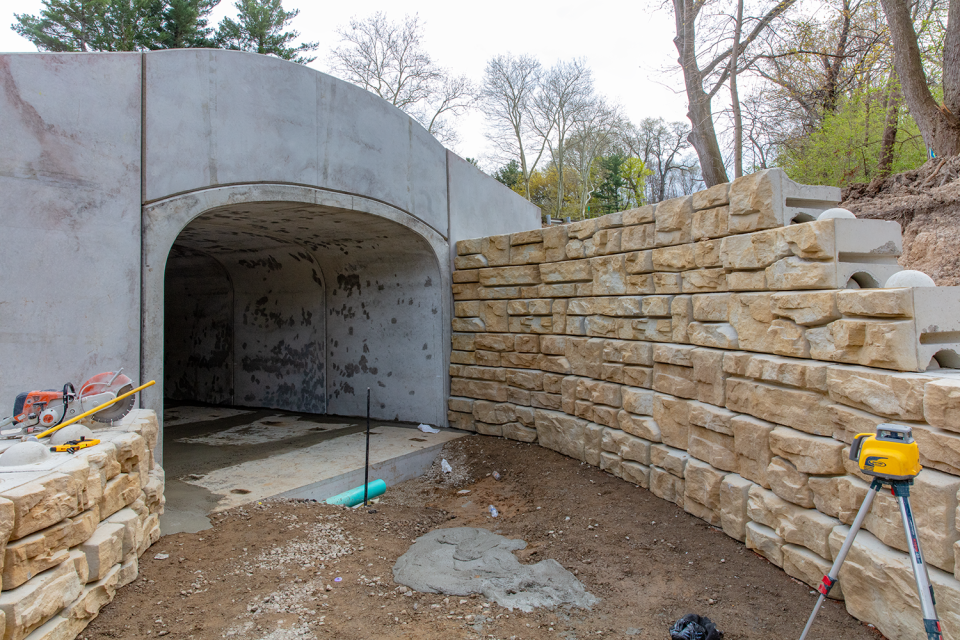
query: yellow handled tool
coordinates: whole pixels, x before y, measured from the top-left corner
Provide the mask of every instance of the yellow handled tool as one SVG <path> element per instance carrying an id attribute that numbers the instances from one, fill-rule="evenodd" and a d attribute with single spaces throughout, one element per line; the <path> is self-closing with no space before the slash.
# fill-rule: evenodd
<path id="1" fill-rule="evenodd" d="M 72 454 L 81 449 L 94 446 L 102 441 L 98 439 L 92 439 L 88 440 L 84 437 L 82 437 L 78 440 L 72 440 L 60 445 L 50 447 L 50 451 L 55 452 L 66 452 Z"/>
<path id="2" fill-rule="evenodd" d="M 135 394 L 140 391 L 155 384 L 155 379 L 151 381 L 115 398 L 112 400 L 96 407 L 39 434 L 35 436 L 38 439 L 46 437 L 63 428 L 79 421 L 112 405 L 117 402 Z"/>

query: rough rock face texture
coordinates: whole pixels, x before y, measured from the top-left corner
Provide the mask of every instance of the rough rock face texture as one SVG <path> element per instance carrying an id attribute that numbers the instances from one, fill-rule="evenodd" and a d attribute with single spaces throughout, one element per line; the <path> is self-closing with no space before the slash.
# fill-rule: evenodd
<path id="1" fill-rule="evenodd" d="M 675 201 L 525 234 L 542 234 L 546 251 L 512 259 L 514 248 L 539 241 L 464 244 L 461 264 L 524 265 L 461 269 L 453 281 L 481 272 L 478 288 L 455 293 L 459 329 L 455 329 L 449 419 L 452 427 L 487 432 L 489 424 L 523 424 L 524 431 L 501 429 L 502 436 L 532 441 L 598 467 L 673 503 L 738 539 L 795 578 L 815 586 L 829 566 L 870 485 L 847 455 L 854 436 L 887 421 L 912 425 L 924 468 L 913 489 L 915 518 L 943 620 L 960 619 L 960 513 L 960 372 L 946 369 L 960 352 L 960 289 L 866 288 L 895 274 L 902 244 L 898 226 L 886 220 L 815 219 L 839 200 L 839 190 L 798 185 L 772 169 Z M 832 598 L 844 599 L 849 612 L 893 637 L 910 637 L 919 613 L 897 509 L 889 496 L 879 496 Z M 481 301 L 506 301 L 506 319 L 491 320 Z M 960 639 L 960 632 L 945 625 L 946 637 Z"/>
<path id="2" fill-rule="evenodd" d="M 44 640 L 76 637 L 113 598 L 117 590 L 137 578 L 138 558 L 160 537 L 159 516 L 163 511 L 164 470 L 153 460 L 159 431 L 155 413 L 139 409 L 111 427 L 95 429 L 94 434 L 102 443 L 73 454 L 54 454 L 63 460 L 44 471 L 6 467 L 14 473 L 0 475 L 0 636 L 4 640 Z"/>

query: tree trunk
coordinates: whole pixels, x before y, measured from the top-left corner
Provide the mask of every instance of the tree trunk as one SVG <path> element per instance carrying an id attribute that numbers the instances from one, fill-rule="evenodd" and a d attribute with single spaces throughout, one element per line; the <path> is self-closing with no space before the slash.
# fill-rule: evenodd
<path id="1" fill-rule="evenodd" d="M 886 104 L 885 124 L 882 139 L 878 170 L 878 176 L 882 178 L 890 175 L 892 169 L 894 150 L 898 128 L 900 101 L 899 91 L 896 80 L 896 76 L 892 72 L 888 85 Z"/>
<path id="2" fill-rule="evenodd" d="M 691 131 L 687 139 L 696 150 L 701 167 L 702 176 L 707 188 L 728 181 L 713 121 L 710 96 L 703 91 L 703 78 L 696 59 L 695 23 L 697 10 L 694 9 L 695 0 L 673 0 L 677 31 L 674 42 L 679 54 L 679 63 L 683 72 L 688 101 L 688 117 L 691 123 Z"/>
<path id="3" fill-rule="evenodd" d="M 732 50 L 729 67 L 730 81 L 730 91 L 733 115 L 734 129 L 734 176 L 739 179 L 743 174 L 743 130 L 741 108 L 737 85 L 737 78 L 740 43 L 743 19 L 743 0 L 738 0 L 737 7 L 737 12 Z"/>
<path id="4" fill-rule="evenodd" d="M 945 106 L 938 105 L 931 94 L 923 67 L 916 35 L 910 16 L 908 3 L 901 0 L 881 0 L 889 28 L 894 52 L 894 64 L 905 101 L 920 130 L 926 144 L 938 156 L 960 155 L 960 104 L 960 72 L 957 68 L 960 57 L 960 0 L 950 0 L 947 33 L 944 43 L 944 86 Z"/>

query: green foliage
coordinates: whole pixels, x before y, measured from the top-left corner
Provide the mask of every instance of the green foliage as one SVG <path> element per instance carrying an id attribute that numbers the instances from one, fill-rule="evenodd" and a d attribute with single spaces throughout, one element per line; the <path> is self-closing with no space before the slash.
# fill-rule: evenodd
<path id="1" fill-rule="evenodd" d="M 305 65 L 317 58 L 300 55 L 311 52 L 318 48 L 318 43 L 302 43 L 296 46 L 290 44 L 301 35 L 296 31 L 284 31 L 288 24 L 299 14 L 299 10 L 284 11 L 281 0 L 238 0 L 235 4 L 238 11 L 237 21 L 226 17 L 220 24 L 217 33 L 217 42 L 222 48 L 247 51 L 274 56 Z"/>
<path id="2" fill-rule="evenodd" d="M 476 167 L 479 168 L 479 162 L 477 158 L 466 157 L 465 160 L 470 164 L 471 164 Z"/>
<path id="3" fill-rule="evenodd" d="M 856 182 L 867 182 L 880 175 L 879 164 L 887 112 L 882 90 L 871 90 L 841 99 L 834 113 L 824 115 L 819 127 L 808 135 L 787 143 L 778 158 L 778 163 L 792 179 L 802 183 L 841 186 Z M 892 174 L 917 168 L 927 160 L 926 149 L 916 124 L 905 108 L 899 108 L 897 137 L 893 149 Z"/>
<path id="4" fill-rule="evenodd" d="M 209 36 L 212 30 L 207 27 L 207 17 L 220 0 L 44 0 L 40 15 L 14 14 L 16 21 L 11 28 L 20 35 L 29 40 L 41 51 L 66 52 L 95 51 L 132 51 L 154 49 L 212 46 Z"/>
<path id="5" fill-rule="evenodd" d="M 592 195 L 588 210 L 591 217 L 616 212 L 622 210 L 623 200 L 621 196 L 621 190 L 625 188 L 626 182 L 623 177 L 623 170 L 626 159 L 622 154 L 616 153 L 611 155 L 598 158 L 597 167 L 602 177 L 602 181 Z"/>
<path id="6" fill-rule="evenodd" d="M 500 182 L 518 193 L 523 193 L 523 184 L 522 175 L 519 164 L 516 160 L 510 160 L 507 164 L 498 169 L 493 176 L 496 180 Z"/>

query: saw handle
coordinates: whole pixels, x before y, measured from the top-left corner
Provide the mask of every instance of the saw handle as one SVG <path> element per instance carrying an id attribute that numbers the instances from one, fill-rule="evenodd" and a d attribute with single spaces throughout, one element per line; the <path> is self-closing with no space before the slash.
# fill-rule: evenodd
<path id="1" fill-rule="evenodd" d="M 84 418 L 96 413 L 101 410 L 142 390 L 155 384 L 156 380 L 151 381 L 115 398 L 112 400 L 96 407 L 39 434 L 35 436 L 38 439 L 46 437 L 63 428 L 79 421 Z"/>

